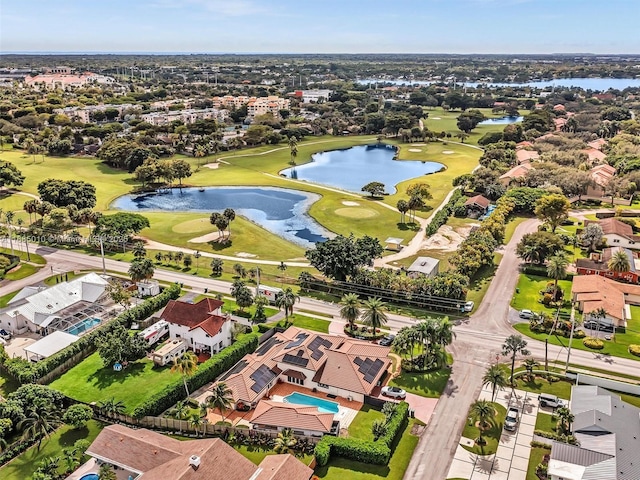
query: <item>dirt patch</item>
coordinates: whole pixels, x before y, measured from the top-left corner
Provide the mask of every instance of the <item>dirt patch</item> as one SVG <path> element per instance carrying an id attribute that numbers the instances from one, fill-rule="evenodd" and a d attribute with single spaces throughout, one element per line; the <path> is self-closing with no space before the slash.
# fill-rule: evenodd
<path id="1" fill-rule="evenodd" d="M 421 436 L 421 434 L 425 431 L 426 427 L 422 425 L 416 424 L 414 424 L 411 429 L 411 435 L 417 436 Z"/>
<path id="2" fill-rule="evenodd" d="M 422 152 L 422 149 L 416 148 L 409 148 L 408 151 L 410 152 L 414 152 L 419 153 L 417 152 Z"/>
<path id="3" fill-rule="evenodd" d="M 350 206 L 353 207 L 361 205 L 357 202 L 353 201 L 342 201 L 341 203 L 346 206 Z"/>
<path id="4" fill-rule="evenodd" d="M 455 229 L 447 225 L 441 226 L 436 233 L 425 240 L 422 245 L 421 249 L 428 249 L 439 250 L 445 252 L 452 252 L 457 250 L 460 245 L 468 236 L 473 226 L 478 224 L 473 224 L 466 227 L 458 227 Z"/>
<path id="5" fill-rule="evenodd" d="M 210 169 L 218 169 L 219 167 L 219 163 L 217 162 L 213 162 L 215 163 L 209 163 L 203 166 Z"/>
<path id="6" fill-rule="evenodd" d="M 445 150 L 441 152 L 443 153 L 442 154 L 448 155 L 456 153 L 453 151 L 449 150 Z"/>

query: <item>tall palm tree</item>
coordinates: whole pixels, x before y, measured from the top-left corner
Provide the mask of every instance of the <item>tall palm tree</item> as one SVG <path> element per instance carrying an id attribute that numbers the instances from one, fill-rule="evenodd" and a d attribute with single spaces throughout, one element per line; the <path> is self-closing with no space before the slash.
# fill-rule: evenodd
<path id="1" fill-rule="evenodd" d="M 232 394 L 232 390 L 223 382 L 218 382 L 211 388 L 211 394 L 207 397 L 205 401 L 208 408 L 219 410 L 223 421 L 224 422 L 226 418 L 225 413 L 233 407 L 234 400 Z"/>
<path id="2" fill-rule="evenodd" d="M 187 384 L 187 377 L 191 376 L 195 373 L 197 369 L 198 361 L 197 357 L 192 351 L 187 351 L 180 357 L 174 359 L 173 365 L 171 368 L 171 372 L 177 372 L 181 374 L 183 379 L 183 383 L 188 397 L 190 393 L 189 392 Z"/>
<path id="3" fill-rule="evenodd" d="M 521 335 L 512 335 L 507 338 L 502 346 L 502 355 L 507 356 L 511 356 L 511 369 L 510 382 L 513 387 L 513 379 L 515 364 L 515 360 L 518 354 L 526 356 L 530 355 L 530 351 L 526 349 L 527 343 Z"/>
<path id="4" fill-rule="evenodd" d="M 39 451 L 43 437 L 48 437 L 61 423 L 59 410 L 50 405 L 48 405 L 43 408 L 31 408 L 26 414 L 25 418 L 19 422 L 17 426 L 23 433 L 23 439 L 38 438 L 37 448 Z"/>
<path id="5" fill-rule="evenodd" d="M 407 201 L 402 199 L 397 202 L 397 207 L 396 205 L 397 210 L 401 213 L 401 223 L 405 224 L 405 215 L 409 210 L 409 205 Z"/>
<path id="6" fill-rule="evenodd" d="M 11 251 L 11 255 L 14 255 L 14 251 L 12 239 L 12 222 L 15 215 L 16 214 L 12 211 L 8 211 L 5 213 L 5 217 L 8 228 L 10 247 Z"/>
<path id="7" fill-rule="evenodd" d="M 363 303 L 364 310 L 362 317 L 363 323 L 371 327 L 375 330 L 386 324 L 388 320 L 385 310 L 385 303 L 380 298 L 374 297 L 370 297 Z"/>
<path id="8" fill-rule="evenodd" d="M 495 419 L 496 411 L 494 406 L 492 403 L 485 400 L 476 400 L 471 406 L 470 412 L 473 419 L 478 421 L 479 434 L 478 443 L 480 444 L 484 444 L 484 440 L 482 436 L 484 431 L 495 425 Z"/>
<path id="9" fill-rule="evenodd" d="M 202 417 L 196 412 L 192 412 L 188 419 L 188 420 L 190 424 L 195 430 L 196 436 L 199 436 L 199 428 L 203 425 L 204 421 Z"/>
<path id="10" fill-rule="evenodd" d="M 549 277 L 554 279 L 554 302 L 558 297 L 557 295 L 558 291 L 558 280 L 566 278 L 567 274 L 567 269 L 569 262 L 563 254 L 557 254 L 549 258 L 547 266 L 547 274 Z"/>
<path id="11" fill-rule="evenodd" d="M 140 241 L 136 241 L 134 245 L 132 251 L 134 258 L 139 259 L 146 257 L 147 253 L 146 251 L 144 242 Z"/>
<path id="12" fill-rule="evenodd" d="M 291 135 L 288 139 L 288 145 L 290 149 L 290 161 L 289 163 L 293 166 L 297 165 L 296 164 L 295 160 L 297 156 L 298 151 L 297 148 L 297 139 L 295 136 Z"/>
<path id="13" fill-rule="evenodd" d="M 151 278 L 154 274 L 155 268 L 152 260 L 146 258 L 134 260 L 130 263 L 130 267 L 128 273 L 133 282 L 137 282 Z"/>
<path id="14" fill-rule="evenodd" d="M 274 450 L 278 453 L 291 453 L 293 448 L 297 443 L 297 441 L 292 432 L 291 429 L 284 429 L 279 432 L 277 438 L 275 439 Z"/>
<path id="15" fill-rule="evenodd" d="M 482 379 L 483 383 L 483 387 L 491 386 L 492 392 L 492 402 L 494 401 L 498 390 L 502 390 L 506 387 L 508 380 L 506 376 L 506 373 L 503 368 L 496 364 L 489 367 L 486 371 Z"/>
<path id="16" fill-rule="evenodd" d="M 234 209 L 230 208 L 226 208 L 223 212 L 223 216 L 227 219 L 228 223 L 227 224 L 228 238 L 230 238 L 230 225 L 232 221 L 236 218 L 236 214 Z"/>
<path id="17" fill-rule="evenodd" d="M 613 272 L 619 273 L 628 272 L 630 269 L 630 261 L 626 253 L 622 250 L 617 250 L 612 256 L 609 261 L 607 265 L 609 270 Z"/>
<path id="18" fill-rule="evenodd" d="M 527 372 L 527 375 L 530 381 L 533 379 L 533 371 L 537 366 L 538 368 L 539 364 L 534 358 L 530 357 L 531 358 L 526 358 L 523 363 L 523 366 Z"/>
<path id="19" fill-rule="evenodd" d="M 447 316 L 441 320 L 437 326 L 437 330 L 436 335 L 442 349 L 451 344 L 456 335 L 453 329 L 453 324 Z"/>
<path id="20" fill-rule="evenodd" d="M 289 316 L 293 314 L 293 308 L 295 304 L 296 300 L 300 302 L 300 296 L 294 293 L 291 287 L 287 287 L 276 295 L 275 304 L 280 310 L 280 308 L 284 309 L 286 321 L 288 322 Z"/>
<path id="21" fill-rule="evenodd" d="M 556 410 L 555 414 L 558 419 L 557 424 L 557 429 L 564 435 L 569 435 L 571 431 L 571 425 L 575 418 L 568 407 L 562 407 Z"/>
<path id="22" fill-rule="evenodd" d="M 358 297 L 355 293 L 349 293 L 344 295 L 340 301 L 341 308 L 340 309 L 340 317 L 348 322 L 350 329 L 353 330 L 355 323 L 360 316 L 360 301 Z"/>

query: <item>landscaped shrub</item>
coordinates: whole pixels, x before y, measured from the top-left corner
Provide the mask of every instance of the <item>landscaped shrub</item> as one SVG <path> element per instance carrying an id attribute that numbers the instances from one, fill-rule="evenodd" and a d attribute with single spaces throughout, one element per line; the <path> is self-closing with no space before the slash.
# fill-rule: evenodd
<path id="1" fill-rule="evenodd" d="M 334 455 L 353 460 L 365 463 L 380 465 L 387 465 L 391 456 L 391 447 L 397 436 L 402 430 L 406 424 L 409 406 L 406 402 L 401 402 L 387 423 L 387 430 L 384 436 L 380 437 L 377 441 L 368 441 L 351 438 L 334 437 L 326 435 L 318 443 L 315 448 L 314 452 L 318 465 L 322 466 L 327 464 L 331 456 Z"/>
<path id="2" fill-rule="evenodd" d="M 6 372 L 22 384 L 37 382 L 43 377 L 78 354 L 85 353 L 78 361 L 92 353 L 96 348 L 96 344 L 104 333 L 108 333 L 120 326 L 130 327 L 133 322 L 143 320 L 167 304 L 172 299 L 180 297 L 180 288 L 179 284 L 173 284 L 157 296 L 147 299 L 142 303 L 122 313 L 118 317 L 87 334 L 66 348 L 46 359 L 36 363 L 29 362 L 21 358 L 7 359 L 0 358 Z"/>
<path id="3" fill-rule="evenodd" d="M 540 430 L 534 430 L 534 434 L 538 436 L 554 440 L 565 443 L 573 444 L 573 445 L 577 444 L 577 439 L 572 435 L 561 435 L 556 433 Z"/>
<path id="4" fill-rule="evenodd" d="M 639 345 L 631 344 L 633 345 L 629 345 L 628 349 L 629 353 L 635 356 L 640 356 L 640 345 Z"/>
<path id="5" fill-rule="evenodd" d="M 374 333 L 370 331 L 369 327 L 365 326 L 360 327 L 356 325 L 353 330 L 352 330 L 348 324 L 346 324 L 343 329 L 346 334 L 352 337 L 360 339 L 371 340 L 376 340 L 381 338 L 385 336 L 385 333 L 381 333 L 379 329 Z"/>
<path id="6" fill-rule="evenodd" d="M 583 341 L 583 345 L 591 349 L 600 350 L 604 348 L 604 342 L 601 340 L 596 338 L 590 337 L 586 337 Z"/>
<path id="7" fill-rule="evenodd" d="M 586 337 L 586 333 L 582 330 L 575 330 L 573 336 L 574 334 L 574 338 L 579 339 L 585 338 Z"/>
<path id="8" fill-rule="evenodd" d="M 263 333 L 265 333 L 270 330 L 273 326 L 268 325 L 264 323 L 259 323 L 258 325 L 257 323 L 258 332 Z"/>
<path id="9" fill-rule="evenodd" d="M 196 373 L 187 380 L 189 391 L 193 392 L 213 380 L 236 364 L 243 356 L 256 350 L 259 336 L 256 332 L 245 336 L 198 366 Z M 177 375 L 175 381 L 137 407 L 132 414 L 136 418 L 151 415 L 158 415 L 179 401 L 184 399 L 186 395 L 182 379 Z"/>
<path id="10" fill-rule="evenodd" d="M 440 227 L 445 224 L 453 212 L 462 197 L 462 192 L 458 189 L 456 189 L 451 196 L 449 200 L 433 217 L 431 221 L 425 230 L 425 234 L 428 236 L 435 234 Z"/>

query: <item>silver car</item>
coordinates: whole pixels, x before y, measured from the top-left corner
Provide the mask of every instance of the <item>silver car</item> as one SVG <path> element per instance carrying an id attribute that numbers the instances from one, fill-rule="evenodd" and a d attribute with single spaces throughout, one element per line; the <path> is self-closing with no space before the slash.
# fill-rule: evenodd
<path id="1" fill-rule="evenodd" d="M 387 386 L 383 387 L 381 392 L 383 396 L 394 398 L 402 399 L 406 398 L 406 391 L 398 387 L 392 386 Z"/>
<path id="2" fill-rule="evenodd" d="M 518 408 L 514 407 L 510 407 L 507 412 L 504 423 L 504 429 L 510 431 L 515 431 L 517 427 L 520 413 Z"/>

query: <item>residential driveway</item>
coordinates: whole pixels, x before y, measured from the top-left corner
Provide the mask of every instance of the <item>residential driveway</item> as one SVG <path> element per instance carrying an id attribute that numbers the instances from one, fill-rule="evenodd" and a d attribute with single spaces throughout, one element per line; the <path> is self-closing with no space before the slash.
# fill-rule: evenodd
<path id="1" fill-rule="evenodd" d="M 7 354 L 10 358 L 22 357 L 26 359 L 26 353 L 24 349 L 42 338 L 40 335 L 33 333 L 29 332 L 14 337 L 10 340 L 7 343 L 4 347 Z"/>
<path id="2" fill-rule="evenodd" d="M 512 393 L 510 390 L 498 393 L 496 401 L 505 407 L 516 405 L 521 411 L 520 424 L 515 432 L 503 432 L 495 455 L 480 456 L 467 451 L 461 445 L 473 446 L 473 440 L 462 437 L 455 453 L 447 478 L 462 478 L 472 480 L 526 480 L 528 464 L 538 408 L 537 394 L 516 390 Z M 478 399 L 491 400 L 491 391 L 483 389 Z"/>
<path id="3" fill-rule="evenodd" d="M 406 401 L 415 413 L 415 417 L 425 423 L 428 424 L 436 407 L 439 398 L 429 398 L 410 393 L 407 393 Z"/>

